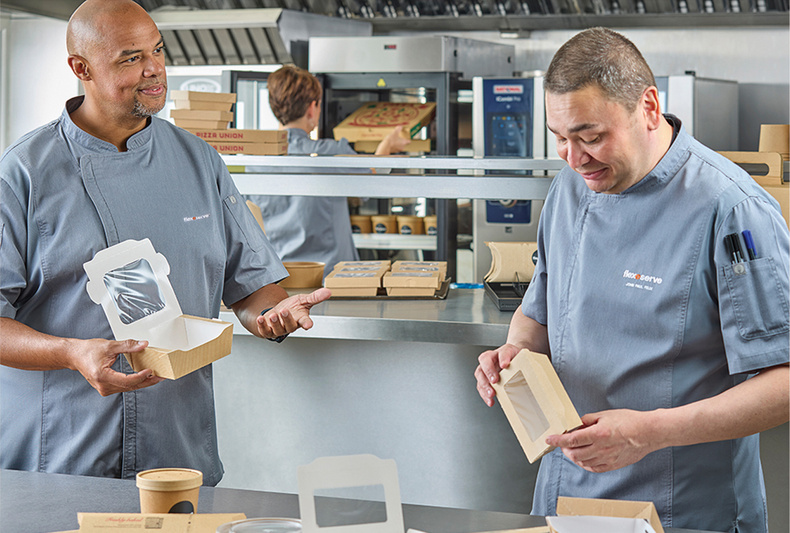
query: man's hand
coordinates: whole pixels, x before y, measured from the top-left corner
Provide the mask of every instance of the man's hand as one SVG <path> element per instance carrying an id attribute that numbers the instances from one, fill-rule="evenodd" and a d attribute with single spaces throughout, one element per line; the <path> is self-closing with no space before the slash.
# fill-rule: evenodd
<path id="1" fill-rule="evenodd" d="M 126 374 L 115 371 L 111 367 L 121 353 L 135 353 L 143 351 L 149 344 L 145 341 L 126 340 L 122 341 L 114 341 L 102 339 L 92 339 L 90 340 L 74 340 L 71 350 L 73 354 L 70 358 L 74 370 L 79 371 L 88 382 L 103 396 L 144 388 L 161 382 L 164 378 L 156 377 L 151 369 L 146 369 L 134 374 Z"/>
<path id="2" fill-rule="evenodd" d="M 309 294 L 299 294 L 284 299 L 262 316 L 256 317 L 259 336 L 267 338 L 274 338 L 291 333 L 300 328 L 307 330 L 313 326 L 313 322 L 309 315 L 309 311 L 313 306 L 326 300 L 331 296 L 331 291 L 325 288 L 321 288 Z"/>
<path id="3" fill-rule="evenodd" d="M 477 380 L 477 390 L 484 402 L 490 407 L 494 404 L 495 391 L 490 385 L 499 382 L 499 374 L 501 370 L 507 368 L 512 360 L 521 350 L 517 346 L 510 344 L 506 344 L 496 349 L 484 352 L 478 357 L 479 365 L 475 371 L 475 376 Z"/>
<path id="4" fill-rule="evenodd" d="M 642 411 L 624 410 L 611 410 L 588 414 L 582 417 L 583 427 L 561 435 L 552 435 L 547 438 L 547 444 L 561 448 L 565 456 L 584 469 L 596 473 L 605 472 L 625 467 L 642 459 L 645 455 L 662 447 L 650 436 L 655 425 L 651 423 L 651 412 Z"/>

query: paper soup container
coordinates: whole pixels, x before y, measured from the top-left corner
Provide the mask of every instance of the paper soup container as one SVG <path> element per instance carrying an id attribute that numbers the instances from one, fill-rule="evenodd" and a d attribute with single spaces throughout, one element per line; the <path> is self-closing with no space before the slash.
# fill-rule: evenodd
<path id="1" fill-rule="evenodd" d="M 352 233 L 372 233 L 372 227 L 371 216 L 367 215 L 351 215 L 350 218 Z"/>
<path id="2" fill-rule="evenodd" d="M 437 216 L 435 215 L 424 216 L 424 221 L 425 233 L 429 235 L 437 235 Z"/>
<path id="3" fill-rule="evenodd" d="M 321 287 L 324 273 L 325 263 L 321 262 L 311 262 L 305 261 L 301 262 L 283 262 L 290 276 L 278 283 L 282 288 L 295 288 L 293 289 Z"/>
<path id="4" fill-rule="evenodd" d="M 182 468 L 162 468 L 143 471 L 137 474 L 136 482 L 139 489 L 141 513 L 196 513 L 198 506 L 199 490 L 203 480 L 203 473 L 197 470 Z"/>
<path id="5" fill-rule="evenodd" d="M 394 215 L 373 215 L 371 218 L 374 233 L 398 233 L 397 228 L 397 217 Z"/>
<path id="6" fill-rule="evenodd" d="M 397 217 L 399 233 L 404 234 L 410 234 L 415 235 L 420 234 L 424 234 L 423 221 L 422 217 L 407 215 L 401 215 Z"/>

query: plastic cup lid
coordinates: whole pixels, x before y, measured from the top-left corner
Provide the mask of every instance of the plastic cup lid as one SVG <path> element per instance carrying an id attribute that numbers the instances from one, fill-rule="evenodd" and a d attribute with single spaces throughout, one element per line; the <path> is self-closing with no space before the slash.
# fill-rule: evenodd
<path id="1" fill-rule="evenodd" d="M 215 533 L 298 533 L 302 531 L 301 521 L 299 519 L 283 518 L 256 518 L 236 521 L 224 524 L 218 527 Z"/>
<path id="2" fill-rule="evenodd" d="M 137 474 L 136 479 L 137 486 L 142 489 L 158 491 L 173 491 L 193 489 L 202 485 L 203 477 L 202 472 L 193 469 L 179 468 L 161 468 L 143 471 Z"/>

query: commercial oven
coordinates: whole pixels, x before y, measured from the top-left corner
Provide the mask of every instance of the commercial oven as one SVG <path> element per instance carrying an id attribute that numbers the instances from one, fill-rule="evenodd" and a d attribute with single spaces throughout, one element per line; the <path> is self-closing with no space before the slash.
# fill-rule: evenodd
<path id="1" fill-rule="evenodd" d="M 493 157 L 500 156 L 530 158 L 543 158 L 546 154 L 546 132 L 544 112 L 542 76 L 536 75 L 525 75 L 518 77 L 496 78 L 477 77 L 473 79 L 473 152 L 476 157 Z M 474 281 L 481 283 L 491 264 L 491 253 L 485 242 L 535 241 L 537 234 L 537 225 L 543 200 L 534 198 L 508 198 L 499 200 L 473 200 L 473 235 L 472 240 Z"/>
<path id="2" fill-rule="evenodd" d="M 377 101 L 436 103 L 436 116 L 430 132 L 423 132 L 423 136 L 433 139 L 430 153 L 437 155 L 457 155 L 460 148 L 471 148 L 471 99 L 463 97 L 472 90 L 472 78 L 476 76 L 512 76 L 515 50 L 512 46 L 447 36 L 376 36 L 372 37 L 316 37 L 309 40 L 309 70 L 321 77 L 324 88 L 322 115 L 323 136 L 331 136 L 333 127 L 366 102 Z M 411 206 L 423 204 L 426 215 L 435 212 L 438 224 L 436 259 L 448 261 L 448 275 L 456 280 L 456 256 L 458 232 L 458 205 L 456 200 L 415 199 Z M 377 211 L 386 212 L 393 207 L 393 199 L 378 199 Z M 410 209 L 408 205 L 395 207 Z"/>

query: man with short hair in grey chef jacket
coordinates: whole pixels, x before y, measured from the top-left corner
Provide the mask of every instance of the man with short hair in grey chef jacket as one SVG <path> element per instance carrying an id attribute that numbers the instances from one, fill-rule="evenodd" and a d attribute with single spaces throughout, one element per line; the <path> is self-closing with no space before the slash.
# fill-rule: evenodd
<path id="1" fill-rule="evenodd" d="M 22 137 L 0 159 L 0 449 L 0 468 L 128 478 L 147 468 L 184 466 L 202 470 L 205 484 L 215 485 L 224 473 L 218 456 L 211 365 L 176 380 L 161 380 L 148 369 L 134 373 L 120 353 L 142 351 L 146 340 L 115 342 L 101 306 L 92 303 L 86 291 L 86 275 L 82 265 L 102 249 L 128 239 L 148 238 L 171 265 L 169 278 L 185 314 L 216 318 L 222 301 L 232 308 L 245 328 L 261 338 L 276 339 L 298 329 L 312 327 L 309 309 L 330 296 L 326 289 L 290 298 L 276 283 L 288 274 L 250 213 L 218 154 L 204 141 L 153 116 L 163 108 L 167 90 L 162 36 L 148 14 L 132 0 L 88 0 L 75 11 L 67 27 L 68 63 L 83 85 L 85 96 L 69 100 L 60 118 Z"/>
<path id="2" fill-rule="evenodd" d="M 569 163 L 553 181 L 540 217 L 537 267 L 522 304 L 512 318 L 506 344 L 480 355 L 476 376 L 479 394 L 489 406 L 495 403 L 492 385 L 521 348 L 548 354 L 582 419 L 583 427 L 563 435 L 549 436 L 547 443 L 559 448 L 542 458 L 531 512 L 541 515 L 554 515 L 558 495 L 653 501 L 665 526 L 732 532 L 765 532 L 767 528 L 765 493 L 759 456 L 759 432 L 788 421 L 788 231 L 775 200 L 734 164 L 694 140 L 674 115 L 662 115 L 654 76 L 636 47 L 622 35 L 599 27 L 578 34 L 560 48 L 545 75 L 546 122 L 555 136 L 559 155 Z M 734 258 L 725 240 L 749 230 L 753 241 L 751 257 Z"/>

